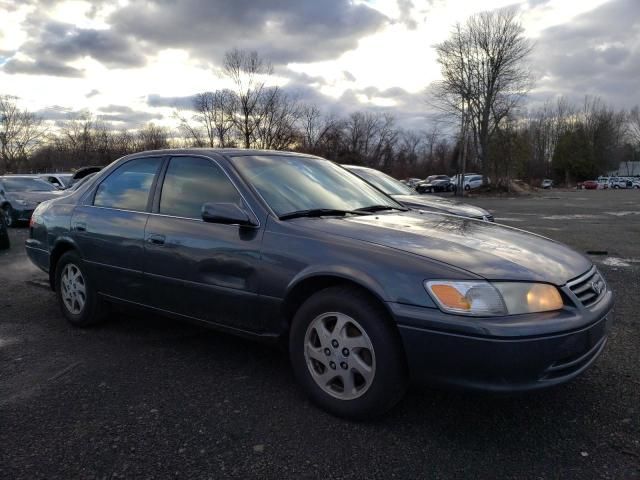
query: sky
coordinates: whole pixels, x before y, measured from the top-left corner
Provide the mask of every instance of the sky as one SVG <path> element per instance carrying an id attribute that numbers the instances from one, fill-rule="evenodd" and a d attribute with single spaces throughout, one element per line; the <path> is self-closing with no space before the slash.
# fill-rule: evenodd
<path id="1" fill-rule="evenodd" d="M 508 7 L 517 9 L 527 37 L 536 45 L 529 60 L 536 82 L 526 102 L 530 109 L 562 94 L 577 102 L 586 95 L 596 95 L 617 108 L 627 108 L 640 103 L 640 0 L 91 0 L 0 0 L 0 95 L 18 96 L 22 105 L 54 122 L 86 109 L 116 128 L 136 128 L 147 122 L 171 126 L 175 108 L 189 109 L 193 94 L 229 86 L 219 70 L 225 52 L 233 48 L 255 50 L 274 65 L 273 81 L 304 102 L 316 103 L 326 114 L 343 115 L 359 109 L 392 113 L 405 128 L 427 129 L 433 119 L 425 95 L 426 88 L 440 77 L 433 46 L 447 38 L 453 26 L 476 12 Z"/>

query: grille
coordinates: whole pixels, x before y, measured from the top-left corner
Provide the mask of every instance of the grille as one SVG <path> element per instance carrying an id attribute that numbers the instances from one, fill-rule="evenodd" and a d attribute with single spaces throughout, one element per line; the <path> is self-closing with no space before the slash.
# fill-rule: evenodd
<path id="1" fill-rule="evenodd" d="M 594 266 L 587 273 L 569 282 L 568 285 L 573 294 L 574 294 L 583 306 L 588 307 L 596 303 L 606 293 L 606 285 L 603 278 Z"/>

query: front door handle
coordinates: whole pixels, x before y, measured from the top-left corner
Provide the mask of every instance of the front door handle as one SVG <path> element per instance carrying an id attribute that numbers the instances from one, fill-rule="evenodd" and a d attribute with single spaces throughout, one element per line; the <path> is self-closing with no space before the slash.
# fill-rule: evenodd
<path id="1" fill-rule="evenodd" d="M 81 232 L 85 232 L 87 227 L 85 222 L 75 222 L 73 226 L 73 229 L 76 231 Z"/>
<path id="2" fill-rule="evenodd" d="M 164 235 L 154 234 L 149 234 L 147 237 L 146 241 L 151 244 L 156 245 L 164 245 L 165 243 L 165 237 Z"/>

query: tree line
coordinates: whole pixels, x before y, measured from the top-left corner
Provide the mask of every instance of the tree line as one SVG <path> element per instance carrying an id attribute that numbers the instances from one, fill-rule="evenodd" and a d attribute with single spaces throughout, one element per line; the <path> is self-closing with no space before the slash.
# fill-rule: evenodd
<path id="1" fill-rule="evenodd" d="M 524 98 L 534 82 L 526 62 L 534 46 L 523 36 L 523 30 L 513 10 L 500 10 L 471 16 L 465 24 L 456 25 L 448 39 L 435 47 L 443 78 L 426 91 L 425 102 L 442 113 L 421 130 L 403 129 L 392 114 L 362 110 L 339 116 L 324 112 L 319 106 L 303 101 L 283 87 L 274 86 L 272 65 L 255 52 L 235 49 L 225 55 L 222 70 L 230 88 L 201 92 L 193 97 L 191 108 L 174 110 L 174 129 L 149 123 L 134 129 L 118 129 L 90 112 L 81 112 L 53 124 L 20 107 L 18 98 L 0 95 L 0 172 L 64 171 L 87 165 L 104 165 L 124 155 L 143 150 L 188 147 L 224 147 L 290 150 L 314 154 L 339 162 L 371 166 L 400 177 L 471 172 L 481 173 L 495 185 L 508 186 L 510 179 L 518 178 L 533 182 L 543 178 L 553 178 L 560 183 L 569 183 L 594 177 L 621 164 L 640 159 L 640 109 L 616 110 L 597 97 L 586 97 L 580 105 L 559 97 L 534 110 L 524 109 Z"/>

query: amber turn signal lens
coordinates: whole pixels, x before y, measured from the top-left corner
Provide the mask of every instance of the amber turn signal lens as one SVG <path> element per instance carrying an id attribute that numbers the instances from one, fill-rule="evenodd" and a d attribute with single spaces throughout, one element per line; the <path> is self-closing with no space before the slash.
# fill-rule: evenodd
<path id="1" fill-rule="evenodd" d="M 443 284 L 439 285 L 432 285 L 431 290 L 438 298 L 439 301 L 444 305 L 450 308 L 464 310 L 469 310 L 471 306 L 467 298 L 463 295 L 454 287 L 450 285 Z"/>

